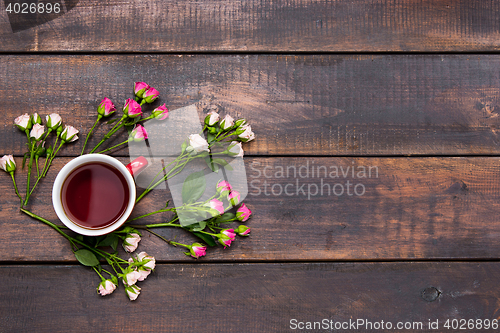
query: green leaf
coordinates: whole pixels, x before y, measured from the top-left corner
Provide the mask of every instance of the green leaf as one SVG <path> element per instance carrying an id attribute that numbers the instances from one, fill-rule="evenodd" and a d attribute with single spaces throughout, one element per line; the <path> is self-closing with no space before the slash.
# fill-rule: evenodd
<path id="1" fill-rule="evenodd" d="M 116 119 L 112 119 L 107 122 L 107 124 L 112 124 L 118 121 L 120 118 L 114 118 Z"/>
<path id="2" fill-rule="evenodd" d="M 198 221 L 198 226 L 197 226 L 193 228 L 192 227 L 192 231 L 200 231 L 204 230 L 207 224 L 207 222 L 205 221 L 200 221 L 199 223 Z"/>
<path id="3" fill-rule="evenodd" d="M 210 156 L 206 156 L 205 159 L 206 162 L 208 167 L 214 172 L 218 172 L 219 167 L 218 166 L 218 165 L 214 163 L 213 164 L 211 159 Z"/>
<path id="4" fill-rule="evenodd" d="M 210 143 L 213 141 L 214 141 L 214 140 L 216 136 L 216 134 L 213 134 L 209 132 L 207 136 L 207 142 Z"/>
<path id="5" fill-rule="evenodd" d="M 119 237 L 115 234 L 108 234 L 101 240 L 96 244 L 96 247 L 103 246 L 101 247 L 107 246 L 109 246 L 112 247 L 115 252 L 119 241 Z"/>
<path id="6" fill-rule="evenodd" d="M 75 255 L 76 258 L 82 265 L 87 266 L 94 266 L 99 265 L 99 262 L 94 254 L 90 251 L 86 249 L 81 249 L 77 251 L 76 250 Z"/>
<path id="7" fill-rule="evenodd" d="M 182 199 L 185 204 L 196 202 L 203 194 L 205 192 L 206 184 L 204 174 L 201 170 L 200 172 L 196 172 L 191 174 L 187 176 L 183 184 L 182 193 Z"/>
<path id="8" fill-rule="evenodd" d="M 192 232 L 193 234 L 201 239 L 209 246 L 216 246 L 216 244 L 212 236 L 197 232 Z"/>
<path id="9" fill-rule="evenodd" d="M 25 153 L 23 159 L 22 165 L 22 169 L 24 169 L 26 162 L 27 158 L 31 155 L 29 153 Z"/>
<path id="10" fill-rule="evenodd" d="M 220 217 L 216 218 L 214 222 L 217 223 L 223 223 L 229 220 L 231 220 L 235 218 L 235 214 L 234 214 L 230 212 L 223 213 Z"/>

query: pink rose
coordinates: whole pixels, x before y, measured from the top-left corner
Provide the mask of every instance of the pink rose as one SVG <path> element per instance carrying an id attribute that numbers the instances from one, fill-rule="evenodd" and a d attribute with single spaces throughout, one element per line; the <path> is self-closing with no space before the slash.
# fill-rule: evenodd
<path id="1" fill-rule="evenodd" d="M 232 141 L 228 148 L 228 154 L 234 157 L 243 157 L 244 153 L 241 142 L 233 141 Z"/>
<path id="2" fill-rule="evenodd" d="M 207 141 L 198 134 L 193 134 L 189 136 L 189 146 L 197 153 L 201 153 L 199 152 L 205 151 L 209 152 L 208 143 Z"/>
<path id="3" fill-rule="evenodd" d="M 32 128 L 32 120 L 30 116 L 26 112 L 25 114 L 18 117 L 14 120 L 15 125 L 22 131 L 29 130 Z"/>
<path id="4" fill-rule="evenodd" d="M 136 250 L 141 239 L 141 237 L 136 233 L 129 233 L 126 238 L 123 242 L 123 246 L 125 250 L 126 251 L 130 253 L 135 251 Z"/>
<path id="5" fill-rule="evenodd" d="M 217 185 L 217 191 L 219 194 L 224 195 L 228 194 L 232 189 L 231 185 L 226 181 L 219 181 Z"/>
<path id="6" fill-rule="evenodd" d="M 131 286 L 135 284 L 141 276 L 141 274 L 136 270 L 130 270 L 122 276 L 122 280 L 125 286 Z"/>
<path id="7" fill-rule="evenodd" d="M 165 104 L 162 105 L 154 109 L 152 113 L 155 119 L 159 120 L 163 120 L 167 118 L 168 116 L 168 112 L 169 112 Z"/>
<path id="8" fill-rule="evenodd" d="M 77 134 L 80 132 L 75 128 L 72 126 L 68 125 L 67 124 L 62 132 L 61 131 L 60 137 L 62 141 L 67 142 L 73 142 L 77 140 L 78 138 Z"/>
<path id="9" fill-rule="evenodd" d="M 226 229 L 221 231 L 221 234 L 223 234 L 230 238 L 230 239 L 234 241 L 236 234 L 234 231 L 234 229 Z"/>
<path id="10" fill-rule="evenodd" d="M 134 128 L 131 132 L 129 136 L 129 140 L 132 141 L 138 142 L 143 141 L 146 139 L 148 139 L 148 134 L 146 130 L 142 125 L 138 124 L 136 124 Z"/>
<path id="11" fill-rule="evenodd" d="M 219 114 L 214 111 L 210 111 L 205 118 L 205 124 L 209 126 L 213 126 L 219 119 Z"/>
<path id="12" fill-rule="evenodd" d="M 230 115 L 226 115 L 222 120 L 220 123 L 220 125 L 223 130 L 227 130 L 234 126 L 234 120 Z"/>
<path id="13" fill-rule="evenodd" d="M 149 256 L 145 251 L 141 252 L 137 255 L 137 260 L 144 264 L 141 266 L 147 269 L 152 270 L 155 268 L 155 259 L 153 256 Z"/>
<path id="14" fill-rule="evenodd" d="M 109 116 L 116 111 L 115 105 L 113 103 L 109 98 L 105 97 L 101 102 L 99 106 L 98 107 L 97 111 L 100 116 L 108 117 Z"/>
<path id="15" fill-rule="evenodd" d="M 46 122 L 47 128 L 49 128 L 52 130 L 56 130 L 62 123 L 62 119 L 59 114 L 53 113 L 51 114 L 46 116 Z"/>
<path id="16" fill-rule="evenodd" d="M 45 128 L 44 126 L 37 123 L 35 123 L 30 133 L 30 137 L 35 139 L 36 141 L 40 140 L 42 136 L 45 132 Z"/>
<path id="17" fill-rule="evenodd" d="M 250 228 L 244 225 L 240 225 L 236 230 L 236 233 L 240 236 L 248 236 L 251 230 Z"/>
<path id="18" fill-rule="evenodd" d="M 215 210 L 219 212 L 219 214 L 223 214 L 224 212 L 224 207 L 222 202 L 216 199 L 212 199 L 209 203 L 210 208 Z"/>
<path id="19" fill-rule="evenodd" d="M 228 198 L 229 200 L 232 205 L 235 206 L 239 204 L 240 200 L 240 195 L 238 191 L 233 190 L 229 193 Z"/>
<path id="20" fill-rule="evenodd" d="M 135 118 L 142 115 L 142 112 L 141 107 L 137 102 L 132 99 L 127 99 L 124 106 L 123 111 L 124 114 L 130 118 Z"/>
<path id="21" fill-rule="evenodd" d="M 194 242 L 190 248 L 190 253 L 192 257 L 197 258 L 201 257 L 206 255 L 206 251 L 207 247 L 201 244 L 196 242 L 195 244 Z"/>
<path id="22" fill-rule="evenodd" d="M 127 296 L 128 296 L 131 301 L 132 301 L 136 300 L 140 293 L 141 288 L 135 285 L 132 285 L 125 288 Z"/>
<path id="23" fill-rule="evenodd" d="M 224 247 L 225 248 L 230 246 L 232 241 L 234 241 L 236 234 L 235 234 L 233 229 L 224 229 L 226 230 L 222 230 L 219 235 L 217 235 L 219 243 L 223 245 Z"/>
<path id="24" fill-rule="evenodd" d="M 243 203 L 238 209 L 236 213 L 236 216 L 238 220 L 244 222 L 248 220 L 252 213 L 250 209 Z"/>
<path id="25" fill-rule="evenodd" d="M 143 95 L 143 99 L 147 102 L 145 103 L 151 103 L 156 100 L 159 96 L 159 92 L 154 88 L 152 87 L 148 87 L 150 88 L 146 90 Z"/>
<path id="26" fill-rule="evenodd" d="M 134 85 L 134 93 L 137 97 L 142 98 L 145 91 L 150 88 L 149 85 L 144 82 L 135 82 Z"/>
<path id="27" fill-rule="evenodd" d="M 15 171 L 16 167 L 15 161 L 14 160 L 13 155 L 4 155 L 0 160 L 0 169 L 4 170 L 4 171 L 9 173 Z"/>
<path id="28" fill-rule="evenodd" d="M 111 280 L 107 279 L 100 283 L 98 289 L 98 293 L 102 296 L 108 295 L 112 293 L 116 288 L 116 286 Z"/>

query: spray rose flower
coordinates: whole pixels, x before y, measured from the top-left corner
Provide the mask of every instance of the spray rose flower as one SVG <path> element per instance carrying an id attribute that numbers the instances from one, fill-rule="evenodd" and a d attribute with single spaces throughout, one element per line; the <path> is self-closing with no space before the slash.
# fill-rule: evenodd
<path id="1" fill-rule="evenodd" d="M 51 129 L 52 130 L 56 130 L 62 123 L 62 119 L 59 114 L 53 113 L 51 114 L 46 116 L 46 122 L 47 128 Z"/>
<path id="2" fill-rule="evenodd" d="M 135 284 L 141 276 L 141 274 L 131 266 L 130 266 L 125 269 L 125 270 L 124 274 L 118 274 L 121 276 L 123 284 L 126 286 L 131 286 Z"/>
<path id="3" fill-rule="evenodd" d="M 193 134 L 189 136 L 189 146 L 197 153 L 199 153 L 205 151 L 209 152 L 208 143 L 207 141 L 198 134 Z"/>
<path id="4" fill-rule="evenodd" d="M 141 239 L 140 235 L 136 233 L 129 233 L 123 242 L 123 246 L 125 250 L 126 251 L 130 253 L 135 251 L 136 250 Z"/>
<path id="5" fill-rule="evenodd" d="M 60 135 L 60 139 L 66 143 L 69 142 L 73 142 L 79 139 L 77 135 L 79 132 L 77 129 L 72 126 L 68 125 L 66 125 Z"/>
<path id="6" fill-rule="evenodd" d="M 240 236 L 248 236 L 251 230 L 250 228 L 244 225 L 240 225 L 236 230 L 236 233 Z"/>
<path id="7" fill-rule="evenodd" d="M 224 213 L 224 209 L 223 204 L 222 202 L 216 199 L 212 199 L 209 203 L 210 208 L 216 210 L 219 214 L 223 214 Z"/>
<path id="8" fill-rule="evenodd" d="M 16 165 L 14 160 L 13 155 L 4 155 L 0 160 L 0 168 L 6 172 L 9 173 L 14 172 L 16 168 Z"/>
<path id="9" fill-rule="evenodd" d="M 149 85 L 144 82 L 135 82 L 134 85 L 134 93 L 137 97 L 142 98 L 145 91 L 150 88 Z"/>
<path id="10" fill-rule="evenodd" d="M 143 141 L 146 139 L 148 139 L 148 134 L 146 130 L 142 125 L 138 124 L 136 124 L 134 128 L 131 132 L 129 136 L 129 141 L 133 141 L 138 142 Z"/>
<path id="11" fill-rule="evenodd" d="M 238 136 L 241 141 L 246 142 L 250 141 L 254 139 L 255 139 L 255 134 L 252 132 L 251 127 L 250 125 L 244 125 L 244 127 L 239 127 L 244 131 L 240 133 L 239 132 Z"/>
<path id="12" fill-rule="evenodd" d="M 238 209 L 236 213 L 236 216 L 238 220 L 244 222 L 248 220 L 252 213 L 250 209 L 243 203 Z"/>
<path id="13" fill-rule="evenodd" d="M 228 154 L 234 157 L 243 157 L 244 153 L 241 142 L 233 141 L 232 141 L 228 148 Z"/>
<path id="14" fill-rule="evenodd" d="M 32 128 L 32 120 L 30 116 L 26 112 L 25 114 L 18 117 L 14 120 L 15 125 L 22 131 L 29 130 Z"/>
<path id="15" fill-rule="evenodd" d="M 229 193 L 228 198 L 229 200 L 232 205 L 235 206 L 239 204 L 240 200 L 240 193 L 237 191 L 233 190 Z"/>
<path id="16" fill-rule="evenodd" d="M 222 195 L 227 195 L 232 189 L 231 185 L 227 181 L 223 180 L 225 181 L 219 181 L 217 185 L 217 193 L 221 194 Z"/>
<path id="17" fill-rule="evenodd" d="M 109 98 L 105 97 L 101 102 L 99 106 L 98 107 L 97 111 L 100 116 L 108 117 L 116 111 L 115 105 L 113 103 Z"/>
<path id="18" fill-rule="evenodd" d="M 130 118 L 135 118 L 141 116 L 142 114 L 141 106 L 135 101 L 132 99 L 127 99 L 123 108 L 123 113 Z"/>
<path id="19" fill-rule="evenodd" d="M 146 269 L 153 270 L 155 267 L 155 259 L 153 256 L 149 256 L 145 251 L 141 252 L 137 255 L 137 260 L 142 263 L 142 267 L 143 267 Z"/>
<path id="20" fill-rule="evenodd" d="M 233 229 L 226 229 L 219 232 L 221 233 L 217 235 L 219 243 L 223 245 L 224 247 L 225 248 L 230 246 L 232 241 L 236 240 L 235 239 L 236 234 L 235 234 Z"/>
<path id="21" fill-rule="evenodd" d="M 30 133 L 30 137 L 35 139 L 36 141 L 40 140 L 45 131 L 45 127 L 44 126 L 37 123 L 35 123 Z"/>
<path id="22" fill-rule="evenodd" d="M 42 125 L 42 120 L 40 116 L 40 115 L 37 114 L 39 113 L 34 113 L 32 117 L 32 121 L 33 125 L 38 124 Z"/>
<path id="23" fill-rule="evenodd" d="M 145 103 L 151 103 L 156 100 L 159 96 L 159 92 L 154 88 L 153 87 L 149 87 L 144 93 L 142 98 L 147 102 Z"/>
<path id="24" fill-rule="evenodd" d="M 128 296 L 131 301 L 132 301 L 136 300 L 140 293 L 141 288 L 135 285 L 130 285 L 132 286 L 128 286 L 125 288 L 127 296 Z"/>
<path id="25" fill-rule="evenodd" d="M 198 258 L 206 255 L 206 251 L 207 247 L 200 243 L 196 242 L 192 244 L 190 248 L 190 255 L 195 258 L 197 259 Z"/>
<path id="26" fill-rule="evenodd" d="M 220 125 L 223 130 L 227 130 L 234 126 L 234 120 L 230 115 L 226 115 L 222 120 L 220 123 Z"/>
<path id="27" fill-rule="evenodd" d="M 112 293 L 116 289 L 116 285 L 111 281 L 112 280 L 106 279 L 99 284 L 98 289 L 98 293 L 102 296 L 108 295 Z"/>
<path id="28" fill-rule="evenodd" d="M 214 111 L 210 111 L 205 118 L 205 124 L 209 126 L 213 126 L 219 119 L 219 114 Z"/>
<path id="29" fill-rule="evenodd" d="M 153 115 L 155 119 L 159 120 L 163 120 L 167 118 L 168 116 L 168 112 L 169 112 L 165 104 L 162 105 L 156 108 L 152 111 L 152 115 Z"/>

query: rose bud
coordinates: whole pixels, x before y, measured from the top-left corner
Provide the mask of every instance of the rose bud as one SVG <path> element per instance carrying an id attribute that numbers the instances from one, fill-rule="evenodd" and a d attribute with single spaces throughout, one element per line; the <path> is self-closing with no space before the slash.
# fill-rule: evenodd
<path id="1" fill-rule="evenodd" d="M 116 288 L 116 286 L 111 280 L 107 279 L 105 280 L 103 280 L 99 285 L 97 289 L 99 294 L 102 296 L 108 295 L 112 293 Z"/>
<path id="2" fill-rule="evenodd" d="M 44 126 L 37 123 L 35 123 L 30 133 L 30 137 L 35 139 L 36 141 L 40 140 L 42 136 L 45 132 L 45 128 Z"/>
<path id="3" fill-rule="evenodd" d="M 134 93 L 137 97 L 142 98 L 145 91 L 150 88 L 149 85 L 144 82 L 135 82 L 134 85 Z"/>
<path id="4" fill-rule="evenodd" d="M 13 155 L 5 155 L 1 158 L 0 159 L 0 169 L 4 170 L 5 172 L 10 173 L 14 172 L 16 169 L 16 165 L 14 160 Z"/>
<path id="5" fill-rule="evenodd" d="M 245 125 L 244 131 L 241 133 L 237 134 L 240 140 L 244 142 L 247 142 L 252 140 L 255 139 L 255 134 L 252 132 L 251 127 L 250 125 Z"/>
<path id="6" fill-rule="evenodd" d="M 156 108 L 152 111 L 152 115 L 153 115 L 155 119 L 159 120 L 163 120 L 167 118 L 168 116 L 168 112 L 169 112 L 165 104 L 163 104 L 163 105 Z"/>
<path id="7" fill-rule="evenodd" d="M 207 141 L 198 134 L 193 134 L 189 136 L 189 144 L 196 153 L 199 153 L 205 151 L 209 152 L 210 151 L 208 147 L 209 146 Z"/>
<path id="8" fill-rule="evenodd" d="M 138 124 L 136 124 L 134 128 L 131 132 L 129 136 L 129 141 L 133 141 L 138 142 L 143 141 L 146 139 L 148 139 L 148 134 L 146 130 L 142 125 Z"/>
<path id="9" fill-rule="evenodd" d="M 46 122 L 47 128 L 51 129 L 52 130 L 56 130 L 62 123 L 62 119 L 59 114 L 53 113 L 51 114 L 46 116 Z"/>
<path id="10" fill-rule="evenodd" d="M 221 195 L 227 195 L 232 189 L 231 185 L 226 181 L 219 181 L 217 185 L 217 193 L 219 193 Z"/>
<path id="11" fill-rule="evenodd" d="M 147 269 L 152 270 L 155 268 L 155 259 L 153 256 L 149 256 L 145 251 L 141 252 L 137 255 L 137 259 L 140 263 L 141 262 L 143 268 Z"/>
<path id="12" fill-rule="evenodd" d="M 97 109 L 98 115 L 105 117 L 107 117 L 114 113 L 116 110 L 115 106 L 111 100 L 109 98 L 105 97 L 101 102 Z"/>
<path id="13" fill-rule="evenodd" d="M 141 274 L 136 270 L 131 267 L 133 266 L 128 266 L 125 270 L 123 274 L 119 274 L 119 275 L 122 279 L 123 284 L 126 286 L 131 286 L 135 284 L 141 276 Z"/>
<path id="14" fill-rule="evenodd" d="M 229 200 L 232 205 L 235 206 L 239 204 L 240 200 L 240 193 L 237 191 L 233 190 L 229 193 L 228 198 Z"/>
<path id="15" fill-rule="evenodd" d="M 136 233 L 129 233 L 123 242 L 123 246 L 125 250 L 126 251 L 130 253 L 135 251 L 136 250 L 141 239 L 140 235 Z"/>
<path id="16" fill-rule="evenodd" d="M 235 126 L 237 127 L 240 127 L 245 125 L 247 123 L 245 119 L 241 118 L 243 119 L 239 119 L 235 122 Z"/>
<path id="17" fill-rule="evenodd" d="M 217 235 L 219 243 L 221 243 L 224 247 L 225 248 L 230 246 L 232 241 L 236 240 L 235 239 L 236 234 L 235 234 L 233 229 L 226 229 L 219 232 L 221 233 Z"/>
<path id="18" fill-rule="evenodd" d="M 42 125 L 42 120 L 40 116 L 36 113 L 34 113 L 32 117 L 32 121 L 33 125 L 38 124 Z"/>
<path id="19" fill-rule="evenodd" d="M 32 120 L 30 116 L 26 112 L 25 114 L 18 117 L 14 120 L 15 125 L 22 131 L 29 130 L 32 128 Z"/>
<path id="20" fill-rule="evenodd" d="M 153 87 L 149 87 L 144 93 L 142 98 L 143 98 L 146 103 L 151 103 L 156 100 L 159 96 L 159 92 L 154 88 Z"/>
<path id="21" fill-rule="evenodd" d="M 45 146 L 44 148 L 45 142 L 46 141 L 40 141 L 36 144 L 36 148 L 35 155 L 39 157 L 44 155 L 46 151 Z"/>
<path id="22" fill-rule="evenodd" d="M 73 126 L 67 125 L 66 125 L 60 135 L 60 139 L 65 143 L 69 142 L 73 142 L 77 140 L 78 138 L 77 134 L 80 132 L 75 128 Z M 60 126 L 58 129 L 59 130 Z"/>
<path id="23" fill-rule="evenodd" d="M 236 216 L 239 221 L 244 222 L 248 220 L 252 213 L 250 209 L 243 203 L 238 209 L 236 213 Z"/>
<path id="24" fill-rule="evenodd" d="M 208 113 L 204 120 L 205 124 L 209 126 L 213 126 L 219 119 L 219 114 L 214 111 L 212 111 Z"/>
<path id="25" fill-rule="evenodd" d="M 208 204 L 210 208 L 216 211 L 220 214 L 222 214 L 224 213 L 224 209 L 223 204 L 222 202 L 216 199 L 212 199 Z M 218 215 L 217 213 L 216 215 Z"/>
<path id="26" fill-rule="evenodd" d="M 233 141 L 232 141 L 227 150 L 228 155 L 235 157 L 243 157 L 244 153 L 241 142 Z"/>
<path id="27" fill-rule="evenodd" d="M 244 225 L 240 225 L 236 230 L 236 233 L 240 236 L 248 236 L 251 230 L 250 228 Z"/>
<path id="28" fill-rule="evenodd" d="M 185 254 L 190 254 L 190 255 L 195 258 L 197 259 L 198 258 L 206 255 L 206 251 L 207 247 L 200 243 L 196 242 L 192 244 L 190 248 L 190 252 Z"/>
<path id="29" fill-rule="evenodd" d="M 125 289 L 127 295 L 131 301 L 132 301 L 136 300 L 140 293 L 141 288 L 135 285 L 131 285 L 133 286 L 127 286 Z"/>
<path id="30" fill-rule="evenodd" d="M 142 115 L 142 112 L 141 107 L 137 102 L 132 99 L 127 99 L 125 103 L 125 105 L 123 109 L 123 113 L 130 118 L 135 118 Z"/>
<path id="31" fill-rule="evenodd" d="M 220 123 L 220 125 L 223 130 L 227 130 L 233 127 L 234 123 L 234 119 L 229 115 L 226 115 L 222 120 Z"/>

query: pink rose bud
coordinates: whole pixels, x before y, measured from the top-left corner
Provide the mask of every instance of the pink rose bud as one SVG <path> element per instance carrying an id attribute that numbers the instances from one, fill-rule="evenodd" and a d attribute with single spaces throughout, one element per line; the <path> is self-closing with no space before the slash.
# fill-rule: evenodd
<path id="1" fill-rule="evenodd" d="M 32 120 L 30 116 L 26 112 L 25 114 L 18 117 L 14 120 L 15 125 L 22 131 L 29 130 L 32 128 Z"/>
<path id="2" fill-rule="evenodd" d="M 142 114 L 141 106 L 135 101 L 132 99 L 127 99 L 125 103 L 125 105 L 123 109 L 123 113 L 130 118 L 135 118 L 141 116 Z"/>
<path id="3" fill-rule="evenodd" d="M 229 201 L 230 201 L 231 205 L 235 206 L 239 204 L 240 200 L 240 193 L 237 191 L 233 190 L 229 193 L 228 197 Z"/>
<path id="4" fill-rule="evenodd" d="M 108 295 L 112 293 L 116 289 L 116 285 L 111 281 L 112 280 L 106 279 L 99 284 L 98 289 L 98 293 L 102 296 Z"/>
<path id="5" fill-rule="evenodd" d="M 189 146 L 192 148 L 188 150 L 194 151 L 198 153 L 205 151 L 209 152 L 210 151 L 208 147 L 209 146 L 207 141 L 198 134 L 193 134 L 189 136 Z"/>
<path id="6" fill-rule="evenodd" d="M 220 125 L 223 130 L 227 130 L 233 127 L 234 123 L 234 119 L 229 115 L 226 115 L 220 123 Z"/>
<path id="7" fill-rule="evenodd" d="M 158 120 L 163 120 L 167 118 L 168 116 L 168 112 L 169 112 L 165 104 L 162 105 L 158 107 L 153 110 L 152 115 Z"/>
<path id="8" fill-rule="evenodd" d="M 232 241 L 234 241 L 236 234 L 235 234 L 233 229 L 226 229 L 219 232 L 221 233 L 217 235 L 219 243 L 223 245 L 224 247 L 225 248 L 230 246 Z"/>
<path id="9" fill-rule="evenodd" d="M 241 142 L 233 141 L 232 141 L 228 148 L 228 153 L 230 156 L 237 157 L 243 157 L 244 153 Z"/>
<path id="10" fill-rule="evenodd" d="M 136 124 L 134 128 L 131 132 L 129 136 L 129 141 L 133 141 L 138 142 L 143 141 L 146 139 L 148 139 L 148 134 L 146 130 L 142 125 L 138 124 Z"/>
<path id="11" fill-rule="evenodd" d="M 36 113 L 34 113 L 32 117 L 32 121 L 33 125 L 36 124 L 40 124 L 40 125 L 42 124 L 42 120 L 40 116 Z"/>
<path id="12" fill-rule="evenodd" d="M 131 301 L 132 301 L 136 300 L 140 293 L 141 288 L 135 285 L 130 285 L 132 286 L 127 286 L 125 289 L 127 295 Z"/>
<path id="13" fill-rule="evenodd" d="M 136 233 L 129 233 L 123 242 L 123 246 L 125 250 L 126 251 L 130 253 L 135 251 L 136 250 L 141 239 L 140 235 Z"/>
<path id="14" fill-rule="evenodd" d="M 80 132 L 75 128 L 73 126 L 67 125 L 66 125 L 60 135 L 60 139 L 65 143 L 69 142 L 73 142 L 77 140 L 78 138 L 77 134 Z"/>
<path id="15" fill-rule="evenodd" d="M 216 199 L 212 199 L 209 203 L 210 208 L 216 210 L 219 214 L 223 214 L 224 213 L 224 209 L 223 204 L 222 202 Z"/>
<path id="16" fill-rule="evenodd" d="M 193 243 L 190 248 L 190 253 L 192 257 L 197 258 L 201 257 L 206 255 L 206 251 L 207 247 L 202 244 L 195 242 L 197 243 Z"/>
<path id="17" fill-rule="evenodd" d="M 115 105 L 113 103 L 109 98 L 105 97 L 101 102 L 99 106 L 98 107 L 97 111 L 100 116 L 108 117 L 109 116 L 116 111 Z"/>
<path id="18" fill-rule="evenodd" d="M 51 129 L 52 130 L 56 130 L 62 123 L 62 119 L 59 114 L 53 113 L 51 114 L 46 116 L 46 122 L 47 128 Z"/>
<path id="19" fill-rule="evenodd" d="M 221 234 L 223 234 L 230 238 L 230 239 L 234 241 L 235 240 L 236 232 L 235 234 L 234 229 L 225 229 L 221 231 Z"/>
<path id="20" fill-rule="evenodd" d="M 252 213 L 250 209 L 243 203 L 238 209 L 236 213 L 236 216 L 238 220 L 244 222 L 248 220 Z"/>
<path id="21" fill-rule="evenodd" d="M 248 236 L 250 233 L 251 229 L 248 227 L 244 225 L 240 225 L 236 230 L 236 233 L 240 236 Z"/>
<path id="22" fill-rule="evenodd" d="M 219 119 L 219 114 L 214 111 L 210 111 L 205 118 L 205 124 L 209 126 L 213 126 Z"/>
<path id="23" fill-rule="evenodd" d="M 150 88 L 149 85 L 144 82 L 135 82 L 134 85 L 134 93 L 137 97 L 142 98 L 145 91 Z"/>
<path id="24" fill-rule="evenodd" d="M 141 276 L 141 274 L 135 269 L 133 270 L 130 265 L 125 271 L 125 273 L 123 274 L 121 274 L 123 284 L 126 286 L 131 286 L 135 284 Z"/>
<path id="25" fill-rule="evenodd" d="M 16 168 L 16 165 L 14 160 L 13 155 L 4 155 L 0 160 L 0 168 L 6 172 L 9 173 L 14 172 Z"/>
<path id="26" fill-rule="evenodd" d="M 149 87 L 144 93 L 142 98 L 147 102 L 145 103 L 151 103 L 156 100 L 159 96 L 159 92 L 154 88 L 153 87 Z"/>
<path id="27" fill-rule="evenodd" d="M 35 123 L 30 133 L 30 137 L 35 139 L 36 141 L 40 140 L 42 136 L 45 132 L 45 128 L 44 126 L 37 123 Z"/>
<path id="28" fill-rule="evenodd" d="M 243 125 L 245 126 L 243 132 L 239 133 L 239 134 L 237 133 L 238 131 L 236 133 L 241 141 L 246 142 L 250 141 L 254 139 L 255 139 L 255 134 L 252 132 L 251 127 L 250 125 Z"/>
<path id="29" fill-rule="evenodd" d="M 232 189 L 231 185 L 226 181 L 219 181 L 217 185 L 217 193 L 219 193 L 221 195 L 227 195 Z"/>
<path id="30" fill-rule="evenodd" d="M 147 269 L 152 270 L 155 268 L 155 259 L 153 256 L 149 256 L 145 251 L 141 252 L 137 255 L 137 260 L 142 263 L 143 266 L 142 267 Z"/>

